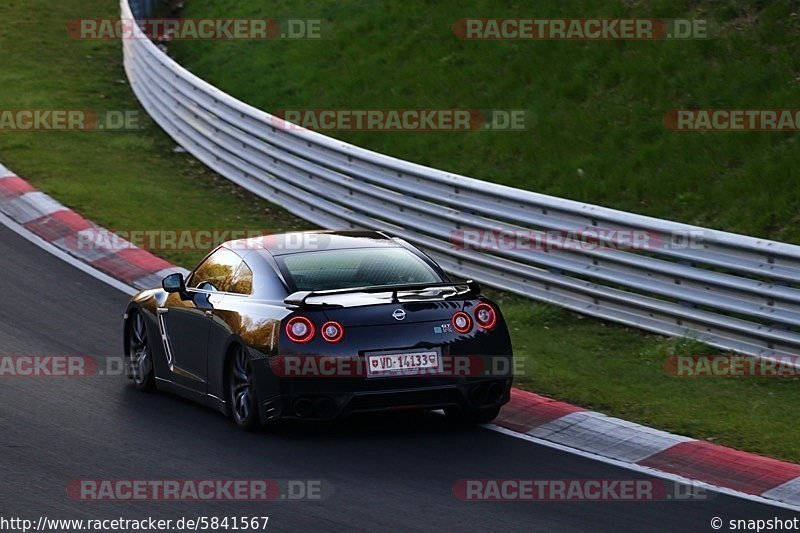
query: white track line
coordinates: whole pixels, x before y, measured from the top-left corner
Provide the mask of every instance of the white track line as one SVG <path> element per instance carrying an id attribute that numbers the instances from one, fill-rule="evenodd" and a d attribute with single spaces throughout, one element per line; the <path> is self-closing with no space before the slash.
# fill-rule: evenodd
<path id="1" fill-rule="evenodd" d="M 47 251 L 60 259 L 103 282 L 129 295 L 139 292 L 138 290 L 110 276 L 75 258 L 33 233 L 4 214 L 0 212 L 0 223 L 1 223 L 16 233 L 39 247 Z"/>
<path id="2" fill-rule="evenodd" d="M 618 467 L 664 479 L 701 487 L 723 494 L 755 502 L 800 512 L 800 506 L 790 504 L 746 493 L 725 487 L 721 487 L 701 481 L 666 472 L 649 467 L 617 460 L 535 437 L 530 435 L 513 431 L 493 424 L 482 425 L 487 429 L 536 444 Z"/>

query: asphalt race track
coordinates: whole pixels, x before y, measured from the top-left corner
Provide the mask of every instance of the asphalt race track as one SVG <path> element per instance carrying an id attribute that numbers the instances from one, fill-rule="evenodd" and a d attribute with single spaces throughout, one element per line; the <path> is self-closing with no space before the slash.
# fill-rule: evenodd
<path id="1" fill-rule="evenodd" d="M 46 378 L 0 377 L 0 517 L 105 518 L 269 516 L 269 531 L 352 531 L 356 530 L 425 531 L 603 531 L 707 531 L 712 517 L 753 519 L 792 518 L 797 513 L 725 495 L 694 502 L 464 502 L 453 496 L 453 485 L 458 479 L 486 478 L 582 479 L 631 479 L 645 476 L 481 428 L 454 429 L 436 414 L 406 413 L 352 419 L 328 429 L 296 425 L 258 434 L 245 434 L 218 413 L 163 393 L 147 394 L 136 392 L 123 376 Z M 0 340 L 3 355 L 119 355 L 121 351 L 121 316 L 128 296 L 57 259 L 4 227 L 0 226 L 0 271 L 2 275 L 0 306 Z M 186 502 L 164 501 L 122 502 L 83 501 L 69 498 L 66 489 L 70 480 L 87 479 L 321 479 L 327 496 L 320 501 L 232 502 Z"/>

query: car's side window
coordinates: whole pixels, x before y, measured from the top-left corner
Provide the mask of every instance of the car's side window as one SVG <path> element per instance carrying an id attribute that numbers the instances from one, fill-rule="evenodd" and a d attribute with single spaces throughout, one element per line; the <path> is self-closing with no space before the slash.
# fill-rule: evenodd
<path id="1" fill-rule="evenodd" d="M 204 290 L 214 290 L 226 292 L 232 292 L 231 287 L 234 280 L 234 276 L 243 262 L 241 258 L 234 252 L 225 248 L 219 248 L 206 259 L 194 272 L 189 283 L 189 287 Z"/>
<path id="2" fill-rule="evenodd" d="M 232 293 L 245 294 L 252 294 L 253 278 L 253 273 L 249 266 L 243 261 L 242 261 L 230 280 L 230 285 L 227 291 Z"/>

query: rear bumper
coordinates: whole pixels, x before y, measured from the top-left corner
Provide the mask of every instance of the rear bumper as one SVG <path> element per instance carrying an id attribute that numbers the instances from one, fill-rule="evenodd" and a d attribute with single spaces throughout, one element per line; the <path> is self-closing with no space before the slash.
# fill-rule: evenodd
<path id="1" fill-rule="evenodd" d="M 263 423 L 283 419 L 330 420 L 358 413 L 416 409 L 439 409 L 449 407 L 482 407 L 489 408 L 503 405 L 510 400 L 511 378 L 493 379 L 472 379 L 426 386 L 408 386 L 401 388 L 389 388 L 373 390 L 360 390 L 356 392 L 338 392 L 330 390 L 316 390 L 312 387 L 287 392 L 260 403 L 261 418 Z"/>

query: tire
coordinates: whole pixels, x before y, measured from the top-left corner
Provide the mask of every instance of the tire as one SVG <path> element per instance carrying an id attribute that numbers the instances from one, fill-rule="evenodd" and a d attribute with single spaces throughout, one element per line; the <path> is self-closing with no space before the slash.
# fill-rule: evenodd
<path id="1" fill-rule="evenodd" d="M 240 345 L 236 345 L 228 359 L 227 373 L 228 379 L 228 400 L 233 420 L 240 429 L 247 431 L 254 431 L 262 427 L 260 419 L 250 360 L 249 352 Z"/>
<path id="2" fill-rule="evenodd" d="M 494 407 L 476 408 L 471 407 L 459 408 L 454 407 L 444 409 L 448 420 L 457 424 L 465 425 L 482 424 L 491 423 L 498 415 L 501 408 L 499 405 Z"/>
<path id="3" fill-rule="evenodd" d="M 129 376 L 138 390 L 145 392 L 155 391 L 155 377 L 153 359 L 153 351 L 149 342 L 144 316 L 139 311 L 132 311 L 128 323 L 128 345 L 127 354 L 129 366 Z"/>

